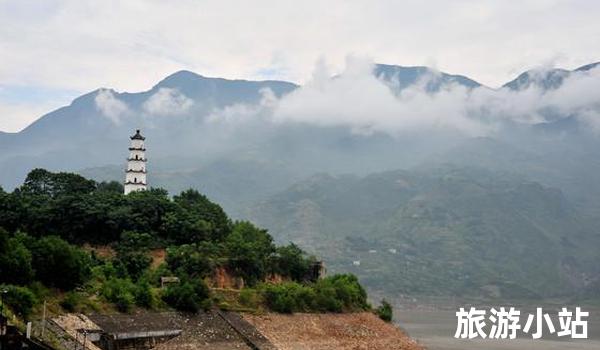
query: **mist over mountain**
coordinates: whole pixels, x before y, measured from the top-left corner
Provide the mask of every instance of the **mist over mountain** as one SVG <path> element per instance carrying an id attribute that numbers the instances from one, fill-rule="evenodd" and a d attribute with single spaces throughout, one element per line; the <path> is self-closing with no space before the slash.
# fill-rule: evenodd
<path id="1" fill-rule="evenodd" d="M 594 63 L 571 71 L 560 69 L 539 69 L 527 71 L 498 89 L 487 87 L 465 76 L 445 73 L 431 68 L 383 65 L 352 58 L 343 72 L 336 74 L 317 64 L 312 78 L 303 86 L 283 81 L 253 81 L 210 78 L 186 71 L 176 72 L 145 92 L 131 93 L 99 88 L 74 100 L 71 104 L 47 114 L 19 133 L 0 133 L 0 185 L 9 190 L 18 185 L 30 169 L 41 166 L 50 170 L 78 171 L 94 179 L 122 181 L 129 136 L 139 128 L 147 138 L 149 185 L 166 188 L 173 194 L 189 187 L 199 188 L 236 217 L 257 219 L 280 240 L 292 240 L 316 252 L 333 251 L 330 262 L 334 269 L 352 268 L 374 288 L 403 293 L 442 293 L 441 284 L 453 285 L 449 290 L 458 293 L 472 285 L 481 294 L 506 294 L 506 290 L 520 286 L 522 294 L 532 296 L 536 290 L 584 289 L 598 278 L 599 255 L 589 247 L 596 247 L 600 217 L 600 158 L 597 153 L 600 145 L 600 68 Z M 425 270 L 432 280 L 402 283 L 413 275 L 378 270 L 374 267 L 408 262 Z M 547 263 L 543 268 L 519 272 L 516 264 L 530 264 L 533 256 Z M 377 251 L 393 245 L 398 253 L 365 260 L 371 247 Z M 503 258 L 493 249 L 517 250 Z M 372 261 L 357 268 L 347 262 L 355 260 Z M 475 271 L 500 276 L 495 281 Z M 532 252 L 518 248 L 532 246 Z"/>

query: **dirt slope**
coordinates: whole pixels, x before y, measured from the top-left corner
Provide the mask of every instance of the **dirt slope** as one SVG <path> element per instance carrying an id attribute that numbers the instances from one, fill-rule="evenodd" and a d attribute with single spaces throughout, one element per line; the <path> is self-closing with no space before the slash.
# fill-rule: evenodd
<path id="1" fill-rule="evenodd" d="M 371 313 L 341 314 L 295 314 L 291 315 L 275 314 L 256 315 L 244 314 L 244 318 L 253 325 L 280 350 L 337 350 L 342 349 L 363 350 L 421 350 L 425 348 L 414 341 L 398 328 L 391 324 L 385 323 Z"/>

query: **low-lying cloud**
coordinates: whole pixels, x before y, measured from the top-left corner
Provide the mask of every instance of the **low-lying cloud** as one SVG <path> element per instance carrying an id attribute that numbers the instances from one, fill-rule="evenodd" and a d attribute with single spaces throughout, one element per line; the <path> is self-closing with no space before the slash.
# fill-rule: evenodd
<path id="1" fill-rule="evenodd" d="M 561 86 L 549 88 L 543 86 L 545 72 L 541 69 L 532 73 L 532 83 L 521 89 L 515 90 L 507 88 L 493 89 L 484 87 L 469 88 L 454 81 L 444 82 L 442 73 L 431 70 L 414 83 L 402 89 L 397 76 L 386 79 L 373 75 L 374 65 L 370 60 L 350 57 L 343 72 L 334 76 L 322 61 L 317 64 L 312 77 L 306 84 L 278 99 L 270 89 L 261 90 L 262 98 L 258 104 L 236 104 L 210 111 L 194 108 L 195 101 L 174 88 L 161 88 L 140 105 L 140 113 L 146 116 L 196 116 L 221 130 L 231 133 L 251 123 L 255 126 L 267 123 L 275 125 L 298 123 L 324 127 L 347 127 L 355 134 L 385 133 L 396 136 L 407 132 L 436 130 L 458 132 L 468 136 L 488 136 L 508 125 L 530 125 L 555 121 L 562 118 L 576 118 L 592 130 L 600 131 L 600 99 L 596 92 L 600 90 L 600 67 L 587 71 L 565 72 Z M 96 97 L 97 108 L 116 124 L 130 109 L 109 90 L 101 90 Z M 432 90 L 431 86 L 441 82 L 441 88 Z"/>
<path id="2" fill-rule="evenodd" d="M 445 129 L 461 132 L 469 136 L 486 136 L 506 125 L 523 124 L 529 125 L 555 121 L 562 118 L 575 117 L 595 129 L 600 129 L 600 98 L 596 92 L 600 90 L 600 67 L 589 71 L 572 72 L 565 78 L 563 84 L 557 88 L 545 89 L 535 82 L 521 90 L 512 90 L 508 88 L 492 89 L 486 87 L 468 88 L 457 83 L 447 83 L 435 92 L 428 89 L 430 83 L 440 78 L 440 73 L 432 71 L 414 84 L 399 91 L 397 82 L 384 79 L 373 74 L 374 65 L 366 59 L 349 58 L 344 72 L 332 78 L 322 63 L 317 64 L 313 78 L 303 86 L 279 99 L 267 94 L 259 106 L 237 105 L 213 112 L 209 120 L 230 122 L 251 119 L 251 115 L 269 115 L 272 122 L 279 123 L 305 123 L 320 126 L 348 126 L 357 134 L 386 133 L 394 135 L 402 132 L 418 130 Z"/>
<path id="3" fill-rule="evenodd" d="M 331 78 L 319 68 L 311 81 L 304 86 L 281 99 L 274 110 L 273 119 L 278 122 L 290 121 L 311 123 L 326 126 L 350 126 L 355 133 L 387 132 L 394 133 L 398 131 L 429 128 L 450 128 L 476 135 L 485 133 L 486 126 L 471 119 L 466 112 L 468 93 L 467 89 L 461 86 L 451 86 L 434 94 L 426 92 L 426 81 L 422 81 L 397 93 L 385 82 L 373 75 L 373 65 L 369 61 L 358 59 L 349 59 L 346 70 L 338 76 Z M 436 78 L 433 74 L 427 80 Z"/>
<path id="4" fill-rule="evenodd" d="M 190 98 L 181 93 L 177 89 L 167 88 L 161 88 L 143 103 L 142 108 L 145 112 L 151 115 L 162 116 L 172 116 L 184 114 L 191 108 L 194 103 Z"/>
<path id="5" fill-rule="evenodd" d="M 127 104 L 120 100 L 116 97 L 112 90 L 106 89 L 100 89 L 97 94 L 95 98 L 95 104 L 97 109 L 106 117 L 116 124 L 120 123 L 122 116 L 129 112 Z"/>

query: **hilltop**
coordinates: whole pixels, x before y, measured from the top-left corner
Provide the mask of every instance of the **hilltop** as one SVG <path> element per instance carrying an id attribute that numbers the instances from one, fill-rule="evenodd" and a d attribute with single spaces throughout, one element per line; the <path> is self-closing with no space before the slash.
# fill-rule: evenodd
<path id="1" fill-rule="evenodd" d="M 52 173 L 40 168 L 30 172 L 22 186 L 10 193 L 0 191 L 0 283 L 8 292 L 3 301 L 20 324 L 46 313 L 46 306 L 54 316 L 69 312 L 101 314 L 174 310 L 192 314 L 213 309 L 292 313 L 296 312 L 337 313 L 371 311 L 366 292 L 352 274 L 322 275 L 322 265 L 295 245 L 276 246 L 268 232 L 247 221 L 232 221 L 220 206 L 194 190 L 187 190 L 171 198 L 162 188 L 124 194 L 120 183 L 99 183 L 71 173 Z"/>

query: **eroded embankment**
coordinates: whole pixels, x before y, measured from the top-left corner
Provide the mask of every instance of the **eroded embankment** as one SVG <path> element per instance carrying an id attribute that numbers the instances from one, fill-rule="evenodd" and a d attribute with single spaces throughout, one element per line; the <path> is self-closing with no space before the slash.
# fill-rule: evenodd
<path id="1" fill-rule="evenodd" d="M 372 313 L 365 312 L 361 313 L 341 314 L 305 314 L 299 313 L 291 315 L 275 314 L 271 313 L 263 315 L 244 314 L 243 317 L 251 324 L 280 350 L 331 350 L 348 349 L 357 350 L 361 349 L 368 350 L 421 350 L 425 348 L 408 337 L 402 330 L 391 324 L 384 322 Z"/>

